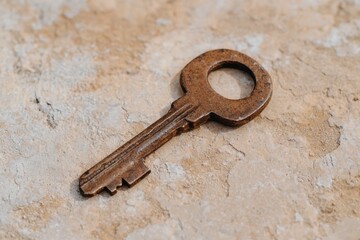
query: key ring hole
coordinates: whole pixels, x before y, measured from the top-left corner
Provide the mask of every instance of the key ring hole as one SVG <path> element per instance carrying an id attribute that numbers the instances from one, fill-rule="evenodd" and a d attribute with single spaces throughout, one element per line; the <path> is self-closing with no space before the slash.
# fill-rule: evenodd
<path id="1" fill-rule="evenodd" d="M 222 62 L 217 65 L 213 66 L 210 70 L 208 74 L 208 81 L 212 89 L 218 94 L 225 98 L 232 100 L 237 100 L 246 98 L 250 96 L 254 89 L 256 83 L 254 73 L 248 68 L 244 65 L 237 62 Z"/>

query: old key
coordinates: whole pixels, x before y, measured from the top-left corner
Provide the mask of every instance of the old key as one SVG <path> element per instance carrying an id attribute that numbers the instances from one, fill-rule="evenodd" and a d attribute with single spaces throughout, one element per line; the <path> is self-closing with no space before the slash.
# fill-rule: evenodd
<path id="1" fill-rule="evenodd" d="M 130 186 L 131 186 L 148 174 L 150 170 L 143 162 L 144 158 L 175 136 L 200 126 L 209 120 L 213 120 L 229 126 L 240 126 L 250 121 L 264 109 L 270 100 L 272 92 L 272 85 L 270 76 L 262 66 L 251 58 L 237 51 L 222 49 L 207 52 L 199 56 L 190 62 L 181 72 L 180 83 L 185 95 L 172 103 L 169 112 L 132 139 L 116 150 L 111 154 L 84 173 L 80 178 L 79 184 L 82 194 L 88 196 L 93 196 L 106 188 L 111 194 L 115 194 L 118 187 L 122 186 L 124 180 Z M 223 97 L 214 91 L 211 87 L 208 81 L 208 76 L 210 72 L 225 67 L 237 68 L 250 74 L 255 81 L 255 85 L 254 89 L 249 97 L 237 100 L 231 100 Z"/>

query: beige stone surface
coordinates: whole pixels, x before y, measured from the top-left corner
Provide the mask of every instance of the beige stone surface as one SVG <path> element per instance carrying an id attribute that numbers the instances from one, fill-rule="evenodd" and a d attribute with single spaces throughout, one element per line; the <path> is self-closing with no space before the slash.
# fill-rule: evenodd
<path id="1" fill-rule="evenodd" d="M 163 0 L 123 1 L 107 0 L 1 0 L 0 8 L 0 239 L 297 239 L 360 239 L 360 0 L 255 0 L 249 1 L 201 0 L 183 1 Z M 83 198 L 78 192 L 78 177 L 83 172 L 147 126 L 167 111 L 171 102 L 183 94 L 178 82 L 180 69 L 201 52 L 217 48 L 228 48 L 241 51 L 258 60 L 271 74 L 274 84 L 274 93 L 270 104 L 260 116 L 241 128 L 233 129 L 213 122 L 177 137 L 146 159 L 146 164 L 153 172 L 140 183 L 111 197 L 104 193 L 89 199 Z M 233 73 L 223 72 L 214 80 L 227 85 L 223 78 Z M 228 94 L 238 94 L 232 87 Z"/>

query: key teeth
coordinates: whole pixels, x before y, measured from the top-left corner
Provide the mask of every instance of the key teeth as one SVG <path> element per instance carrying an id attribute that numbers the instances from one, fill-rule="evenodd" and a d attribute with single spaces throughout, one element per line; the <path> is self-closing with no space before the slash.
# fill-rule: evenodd
<path id="1" fill-rule="evenodd" d="M 144 164 L 142 160 L 139 160 L 136 164 L 132 166 L 129 170 L 122 174 L 122 176 L 115 179 L 105 187 L 111 195 L 113 195 L 117 193 L 117 189 L 123 185 L 123 180 L 131 187 L 148 174 L 150 173 L 150 169 Z"/>
<path id="2" fill-rule="evenodd" d="M 150 169 L 144 164 L 142 160 L 139 160 L 127 171 L 123 174 L 122 178 L 130 187 L 134 185 L 140 180 L 150 173 Z"/>
<path id="3" fill-rule="evenodd" d="M 111 195 L 113 195 L 117 193 L 117 188 L 118 188 L 122 186 L 122 180 L 123 179 L 119 178 L 112 181 L 112 182 L 105 187 Z"/>

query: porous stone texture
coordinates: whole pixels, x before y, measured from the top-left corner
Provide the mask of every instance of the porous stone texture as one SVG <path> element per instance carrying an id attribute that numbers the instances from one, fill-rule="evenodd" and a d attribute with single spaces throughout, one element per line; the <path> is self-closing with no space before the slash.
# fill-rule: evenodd
<path id="1" fill-rule="evenodd" d="M 125 1 L 105 0 L 1 0 L 0 6 L 0 239 L 292 239 L 359 239 L 360 227 L 360 0 L 255 0 L 249 1 L 201 0 L 183 1 L 161 0 Z M 86 170 L 146 127 L 167 111 L 170 103 L 183 94 L 179 84 L 179 71 L 192 59 L 202 52 L 217 48 L 228 48 L 244 52 L 257 60 L 269 71 L 274 83 L 273 99 L 261 115 L 246 125 L 235 129 L 212 122 L 175 138 L 147 158 L 145 163 L 153 172 L 132 189 L 122 189 L 114 196 L 104 193 L 89 199 L 80 196 L 77 178 Z"/>

